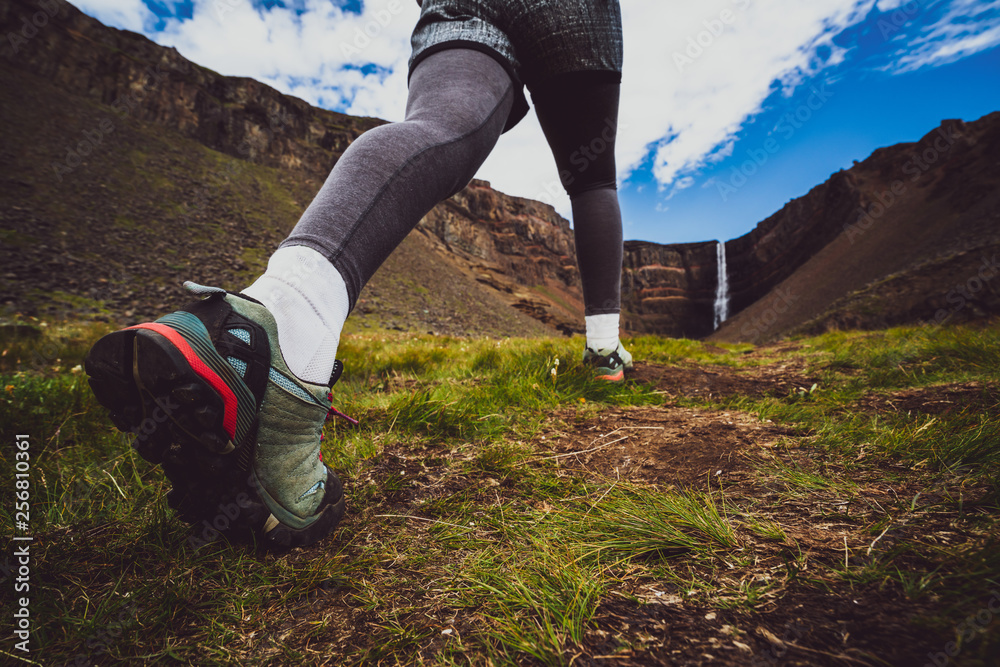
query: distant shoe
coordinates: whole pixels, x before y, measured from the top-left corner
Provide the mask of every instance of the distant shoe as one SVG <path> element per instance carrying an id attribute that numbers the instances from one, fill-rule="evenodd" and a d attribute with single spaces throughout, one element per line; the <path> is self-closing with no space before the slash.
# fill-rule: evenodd
<path id="1" fill-rule="evenodd" d="M 308 545 L 331 533 L 343 516 L 345 503 L 340 479 L 321 461 L 320 445 L 324 421 L 331 410 L 329 387 L 300 381 L 284 363 L 278 343 L 277 326 L 269 311 L 257 300 L 217 288 L 184 283 L 190 291 L 207 297 L 157 320 L 114 332 L 100 339 L 90 351 L 84 364 L 94 393 L 119 429 L 136 434 L 133 446 L 146 460 L 161 465 L 173 485 L 167 501 L 187 523 L 204 524 L 204 540 L 222 534 L 232 539 L 259 539 L 267 546 L 284 548 Z M 338 361 L 329 384 L 335 384 L 343 367 Z"/>
<path id="2" fill-rule="evenodd" d="M 583 363 L 594 367 L 596 379 L 615 382 L 624 380 L 625 370 L 633 369 L 633 361 L 631 355 L 619 341 L 616 349 L 609 348 L 596 350 L 586 348 L 583 355 Z"/>

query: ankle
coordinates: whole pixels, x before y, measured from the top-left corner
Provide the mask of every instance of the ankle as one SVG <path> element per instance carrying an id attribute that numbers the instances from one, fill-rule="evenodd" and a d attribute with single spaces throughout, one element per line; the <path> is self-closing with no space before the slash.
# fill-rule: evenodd
<path id="1" fill-rule="evenodd" d="M 337 269 L 315 250 L 304 246 L 289 246 L 277 250 L 269 261 L 267 271 L 242 293 L 264 304 L 276 321 L 280 351 L 289 370 L 302 380 L 316 384 L 326 384 L 332 371 L 342 329 L 349 312 L 349 298 L 346 285 Z"/>
<path id="2" fill-rule="evenodd" d="M 619 313 L 606 314 L 591 315 L 585 316 L 587 347 L 593 350 L 615 350 L 619 343 Z"/>

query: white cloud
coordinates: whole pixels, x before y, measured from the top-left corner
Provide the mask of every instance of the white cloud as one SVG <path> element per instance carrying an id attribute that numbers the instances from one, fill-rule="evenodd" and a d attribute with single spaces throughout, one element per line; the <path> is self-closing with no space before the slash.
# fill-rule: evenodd
<path id="1" fill-rule="evenodd" d="M 81 9 L 111 25 L 141 31 L 162 45 L 174 47 L 192 61 L 226 75 L 252 77 L 306 101 L 353 114 L 375 116 L 392 120 L 401 119 L 405 108 L 406 71 L 410 50 L 409 37 L 420 10 L 413 0 L 367 0 L 361 14 L 346 12 L 328 0 L 299 0 L 295 12 L 277 6 L 269 10 L 254 6 L 250 0 L 195 0 L 191 19 L 168 18 L 162 31 L 153 31 L 157 19 L 140 0 L 78 0 Z"/>
<path id="2" fill-rule="evenodd" d="M 417 4 L 403 0 L 365 1 L 362 14 L 345 12 L 327 0 L 304 0 L 295 12 L 277 8 L 268 11 L 254 8 L 248 0 L 196 1 L 193 18 L 183 21 L 170 21 L 164 31 L 154 36 L 159 43 L 173 45 L 188 58 L 225 74 L 253 77 L 315 104 L 323 103 L 353 114 L 376 116 L 393 120 L 401 118 L 405 100 L 405 73 L 409 50 L 409 36 L 418 14 Z M 361 71 L 361 67 L 374 68 L 374 72 Z"/>
<path id="3" fill-rule="evenodd" d="M 87 14 L 96 18 L 105 24 L 141 33 L 148 23 L 152 22 L 155 18 L 141 0 L 74 0 L 73 4 Z"/>
<path id="4" fill-rule="evenodd" d="M 741 127 L 758 112 L 775 89 L 789 95 L 801 83 L 842 63 L 848 55 L 832 38 L 864 19 L 876 0 L 702 0 L 698 3 L 624 0 L 625 62 L 618 151 L 619 177 L 626 178 L 634 169 L 651 165 L 657 181 L 670 194 L 690 185 L 699 168 L 729 156 Z M 195 0 L 192 19 L 168 19 L 162 32 L 152 30 L 158 21 L 140 0 L 76 0 L 80 8 L 109 24 L 143 32 L 161 44 L 176 47 L 183 55 L 222 74 L 253 77 L 315 104 L 353 114 L 401 120 L 405 106 L 409 37 L 420 10 L 412 0 L 365 0 L 362 15 L 343 11 L 329 0 L 297 0 L 295 10 L 254 8 L 249 0 Z M 913 25 L 887 38 L 897 72 L 948 62 L 1000 43 L 1000 0 L 878 1 L 878 10 L 913 12 Z M 477 175 L 504 192 L 551 202 L 566 216 L 570 202 L 561 188 L 545 139 L 532 114 L 505 136 Z"/>
<path id="5" fill-rule="evenodd" d="M 927 66 L 943 65 L 991 48 L 1000 44 L 1000 1 L 968 0 L 954 0 L 942 10 L 940 17 L 922 28 L 916 37 L 911 37 L 904 31 L 895 39 L 908 42 L 906 51 L 886 69 L 897 72 L 908 72 Z M 922 10 L 915 1 L 904 5 L 898 10 L 916 18 L 917 12 Z M 913 10 L 910 5 L 917 5 Z"/>
<path id="6" fill-rule="evenodd" d="M 653 150 L 653 174 L 664 188 L 711 161 L 728 155 L 742 125 L 760 110 L 776 84 L 788 92 L 821 69 L 839 61 L 845 56 L 831 41 L 834 36 L 861 19 L 873 3 L 866 0 L 814 0 L 807 3 L 796 0 L 709 0 L 688 4 L 623 5 L 627 47 L 621 122 L 635 130 L 622 134 L 618 155 L 622 171 L 628 173 Z M 825 62 L 816 57 L 822 46 L 830 55 Z"/>
<path id="7" fill-rule="evenodd" d="M 831 42 L 834 36 L 863 17 L 875 0 L 725 0 L 704 0 L 698 3 L 637 2 L 622 2 L 625 58 L 617 156 L 620 178 L 625 178 L 653 154 L 652 169 L 662 188 L 676 184 L 683 188 L 694 183 L 686 178 L 699 167 L 730 155 L 740 126 L 761 109 L 776 80 L 789 92 L 810 74 L 843 61 L 844 53 Z M 500 190 L 526 196 L 547 192 L 557 175 L 542 134 L 535 123 L 531 128 L 519 128 L 505 136 L 479 174 Z M 558 210 L 568 216 L 570 200 L 560 192 L 554 199 Z M 831 54 L 823 63 L 816 58 L 821 46 Z"/>

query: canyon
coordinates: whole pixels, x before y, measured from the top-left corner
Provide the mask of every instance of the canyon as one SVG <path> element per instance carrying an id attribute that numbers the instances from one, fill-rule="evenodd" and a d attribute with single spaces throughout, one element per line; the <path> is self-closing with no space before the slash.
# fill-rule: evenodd
<path id="1" fill-rule="evenodd" d="M 28 39 L 3 41 L 0 80 L 5 90 L 0 116 L 6 130 L 2 152 L 0 204 L 0 305 L 9 313 L 47 315 L 88 314 L 119 320 L 151 316 L 178 296 L 176 286 L 184 278 L 231 287 L 259 272 L 342 153 L 363 132 L 384 122 L 319 109 L 254 80 L 219 75 L 140 35 L 107 27 L 62 0 L 45 0 L 46 24 Z M 986 279 L 952 314 L 948 291 L 970 279 L 999 246 L 1000 112 L 973 122 L 949 120 L 915 142 L 883 148 L 792 201 L 737 239 L 678 244 L 626 240 L 623 265 L 623 326 L 628 333 L 760 342 L 798 331 L 878 327 L 940 319 L 944 310 L 950 322 L 989 317 L 1000 312 L 998 286 Z M 532 335 L 581 333 L 583 309 L 572 228 L 550 205 L 499 192 L 476 179 L 458 194 L 433 209 L 365 289 L 355 314 L 375 327 L 456 334 Z M 0 3 L 0 32 L 16 35 L 41 5 L 28 0 Z M 723 276 L 728 294 L 719 304 Z"/>

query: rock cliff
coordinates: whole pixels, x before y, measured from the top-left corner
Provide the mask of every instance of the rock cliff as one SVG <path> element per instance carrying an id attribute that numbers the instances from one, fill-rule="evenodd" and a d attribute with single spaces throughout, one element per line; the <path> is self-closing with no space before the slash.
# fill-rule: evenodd
<path id="1" fill-rule="evenodd" d="M 5 36 L 0 51 L 9 64 L 51 82 L 68 93 L 81 95 L 110 107 L 118 114 L 172 128 L 224 154 L 274 166 L 307 170 L 323 178 L 341 153 L 360 133 L 384 121 L 355 117 L 320 109 L 249 78 L 225 77 L 189 61 L 172 48 L 163 47 L 138 34 L 108 27 L 63 0 L 6 0 L 0 4 L 0 25 Z"/>
<path id="2" fill-rule="evenodd" d="M 3 40 L 0 64 L 5 75 L 4 118 L 44 141 L 26 144 L 3 165 L 3 176 L 26 184 L 9 192 L 15 213 L 2 221 L 8 238 L 23 241 L 0 245 L 0 254 L 29 253 L 64 243 L 55 231 L 37 222 L 54 216 L 18 196 L 91 179 L 81 165 L 112 172 L 108 153 L 125 150 L 128 139 L 142 144 L 131 149 L 145 153 L 150 142 L 128 135 L 162 127 L 237 160 L 292 176 L 298 186 L 289 203 L 300 213 L 342 153 L 358 135 L 384 121 L 350 116 L 317 108 L 251 79 L 221 76 L 138 34 L 107 27 L 62 0 L 11 0 L 0 4 L 0 33 L 15 37 Z M 443 261 L 480 288 L 462 290 L 465 299 L 506 305 L 564 333 L 582 330 L 582 305 L 570 224 L 548 205 L 499 193 L 484 182 L 477 181 L 430 212 L 417 229 L 422 251 L 408 253 L 406 262 L 388 261 L 385 270 L 432 276 L 412 263 Z M 191 211 L 229 219 L 235 213 L 208 184 L 190 178 L 190 164 L 175 174 L 178 159 L 165 166 L 143 158 L 144 166 L 159 174 L 158 180 L 184 184 L 149 204 L 183 208 L 183 216 L 158 214 L 156 224 L 164 226 L 192 220 Z M 3 301 L 18 310 L 34 313 L 38 287 L 87 299 L 90 293 L 78 293 L 75 280 L 58 275 L 66 266 L 58 265 L 49 283 L 29 285 L 30 271 L 9 271 L 0 283 Z M 240 235 L 234 239 L 251 261 L 227 257 L 211 279 L 227 281 L 230 267 L 259 270 L 270 248 L 290 226 L 289 211 L 281 211 L 275 234 Z M 104 231 L 104 223 L 75 209 L 58 226 L 83 227 L 106 234 L 113 250 L 122 232 Z M 383 276 L 373 284 L 384 305 L 391 286 L 407 282 L 403 276 Z M 227 184 L 239 180 L 247 169 L 228 161 L 223 171 Z M 110 306 L 117 316 L 134 310 L 132 302 L 117 298 Z M 123 207 L 120 179 L 99 187 L 116 191 L 117 199 L 107 207 Z M 138 250 L 142 253 L 164 248 L 164 240 L 149 241 L 147 233 Z M 412 309 L 402 306 L 392 326 L 411 318 Z M 135 270 L 118 269 L 116 275 L 136 276 Z M 415 286 L 418 292 L 436 288 L 433 284 Z M 90 207 L 101 198 L 84 194 Z M 31 178 L 42 160 L 47 168 Z M 115 275 L 97 278 L 115 283 Z M 66 119 L 66 108 L 78 111 Z M 439 253 L 436 261 L 426 253 Z M 40 86 L 50 93 L 41 97 Z"/>
<path id="3" fill-rule="evenodd" d="M 5 92 L 0 107 L 5 136 L 0 149 L 0 304 L 20 312 L 98 312 L 116 318 L 151 316 L 168 303 L 169 285 L 189 277 L 232 287 L 252 278 L 313 196 L 340 155 L 361 133 L 384 122 L 321 110 L 253 80 L 219 75 L 135 33 L 108 28 L 62 0 L 4 0 L 0 14 L 0 80 Z M 623 323 L 628 332 L 729 340 L 767 340 L 807 323 L 809 332 L 837 326 L 883 326 L 933 317 L 948 307 L 948 287 L 966 273 L 971 276 L 1000 240 L 1000 112 L 974 122 L 948 121 L 919 141 L 880 149 L 851 169 L 840 171 L 725 246 L 730 286 L 730 321 L 712 335 L 717 273 L 716 242 L 665 245 L 626 241 L 623 271 Z M 457 333 L 488 332 L 490 320 L 504 321 L 503 332 L 581 332 L 583 308 L 572 229 L 549 205 L 500 193 L 479 180 L 433 209 L 362 294 L 357 316 L 384 314 L 376 325 Z M 963 294 L 957 319 L 997 313 L 994 283 L 986 280 L 976 294 Z M 426 296 L 447 291 L 446 300 Z"/>
<path id="4" fill-rule="evenodd" d="M 624 322 L 627 329 L 636 333 L 664 334 L 676 337 L 702 338 L 712 332 L 714 303 L 717 284 L 717 242 L 709 242 L 665 245 L 639 241 L 626 241 L 624 250 L 622 288 Z"/>
<path id="5" fill-rule="evenodd" d="M 487 182 L 474 180 L 469 186 L 431 211 L 417 227 L 430 238 L 435 247 L 473 273 L 477 281 L 497 291 L 512 307 L 567 334 L 583 331 L 583 305 L 572 232 L 567 221 L 549 205 L 532 200 L 509 196 L 492 189 Z"/>
<path id="6" fill-rule="evenodd" d="M 1000 315 L 1000 281 L 993 280 L 994 257 L 1000 242 L 1000 114 L 995 112 L 975 121 L 947 120 L 919 140 L 878 149 L 851 169 L 834 174 L 830 179 L 758 225 L 750 234 L 726 243 L 735 314 L 712 338 L 719 340 L 767 341 L 794 330 L 810 333 L 842 328 L 872 329 L 905 324 L 969 321 Z"/>
<path id="7" fill-rule="evenodd" d="M 735 314 L 757 301 L 842 232 L 843 225 L 860 205 L 862 196 L 854 177 L 848 170 L 833 174 L 828 181 L 815 187 L 805 195 L 791 201 L 777 212 L 758 224 L 751 232 L 726 242 L 727 266 L 729 273 L 730 313 Z"/>

